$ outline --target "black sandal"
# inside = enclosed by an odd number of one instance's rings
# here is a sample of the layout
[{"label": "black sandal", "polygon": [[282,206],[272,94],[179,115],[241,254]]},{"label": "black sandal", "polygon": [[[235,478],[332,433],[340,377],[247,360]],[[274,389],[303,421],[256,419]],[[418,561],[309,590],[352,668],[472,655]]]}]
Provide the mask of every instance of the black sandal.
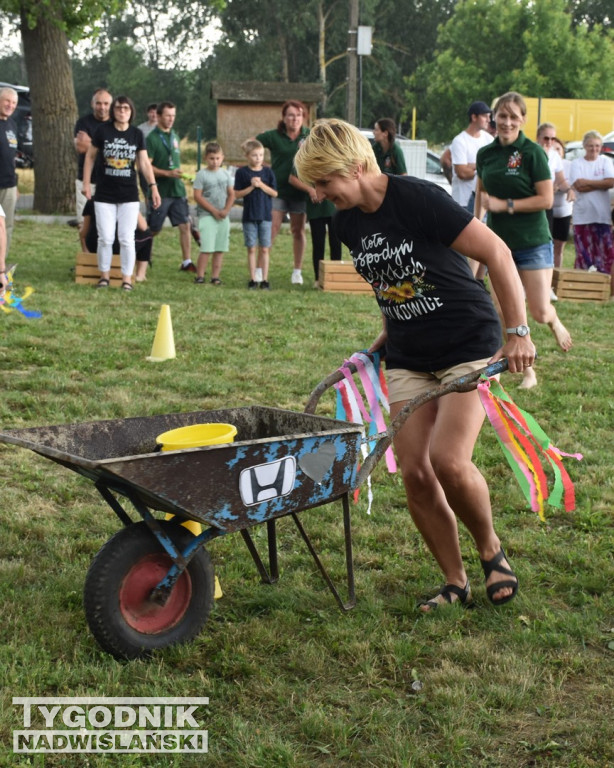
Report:
[{"label": "black sandal", "polygon": [[110,283],[109,279],[104,278],[100,278],[98,282],[95,286],[95,288],[104,288],[109,287]]},{"label": "black sandal", "polygon": [[122,282],[122,286],[121,286],[124,291],[132,291],[133,289],[133,287],[131,283],[127,282]]},{"label": "black sandal", "polygon": [[453,604],[452,594],[456,595],[459,599],[453,602],[458,602],[463,606],[468,608],[471,604],[471,589],[468,581],[463,589],[455,584],[446,584],[434,598],[428,601],[419,603],[419,606],[428,606],[430,610],[434,610],[443,605],[435,599],[441,595],[447,604]]},{"label": "black sandal", "polygon": [[222,282],[220,278],[212,278],[210,281],[211,284],[216,285],[218,286],[222,284]]},{"label": "black sandal", "polygon": [[[513,577],[514,581],[510,579],[497,581],[487,586],[487,594],[491,603],[496,606],[502,605],[510,601],[515,597],[518,590],[518,579],[516,575],[510,568],[500,565],[500,561],[507,558],[502,547],[498,554],[489,561],[480,560],[484,573],[486,581],[494,571]],[[499,599],[494,599],[492,596],[502,588],[510,588],[513,590],[511,594]]]}]

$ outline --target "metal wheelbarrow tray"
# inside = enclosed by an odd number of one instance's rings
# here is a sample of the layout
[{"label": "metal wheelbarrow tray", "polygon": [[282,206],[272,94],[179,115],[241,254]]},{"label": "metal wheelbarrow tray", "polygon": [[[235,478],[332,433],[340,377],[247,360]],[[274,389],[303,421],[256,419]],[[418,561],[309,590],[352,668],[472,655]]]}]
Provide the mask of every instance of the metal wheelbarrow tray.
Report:
[{"label": "metal wheelbarrow tray", "polygon": [[[424,403],[449,393],[473,390],[481,374],[492,375],[505,371],[508,362],[503,360],[417,396],[402,408],[358,470],[363,426],[313,414],[322,394],[344,375],[336,371],[315,387],[303,413],[257,406],[0,431],[0,441],[27,448],[90,479],[125,526],[104,545],[91,563],[84,585],[84,608],[90,629],[102,648],[118,658],[136,658],[195,637],[206,623],[214,598],[215,575],[205,544],[222,535],[239,530],[264,582],[273,583],[278,577],[276,519],[290,515],[339,606],[346,611],[355,605],[349,494],[366,479],[408,416]],[[296,513],[338,500],[342,500],[348,601],[342,600]],[[161,452],[155,438],[168,430],[203,423],[230,423],[237,428],[236,442]],[[248,529],[263,522],[267,526],[268,568],[261,559]],[[119,500],[127,497],[142,520],[135,522]],[[185,528],[189,520],[204,527],[199,534]],[[174,519],[155,518],[151,511],[166,513]]]},{"label": "metal wheelbarrow tray", "polygon": [[[202,545],[219,536],[239,530],[264,582],[273,583],[278,577],[275,518],[291,515],[328,585],[341,607],[348,610],[355,604],[348,494],[355,485],[361,437],[361,426],[314,415],[266,407],[252,406],[240,408],[99,421],[13,430],[0,433],[0,441],[27,448],[90,479],[126,527],[108,541],[93,561],[86,580],[84,600],[89,627],[103,648],[119,658],[132,658],[162,647],[191,639],[202,627],[212,606],[215,580],[209,555]],[[295,513],[325,504],[343,498],[349,601],[342,601]],[[231,423],[238,429],[234,443],[160,452],[155,437],[168,430],[200,423]],[[260,557],[247,528],[265,522],[268,528],[268,571]],[[135,524],[117,496],[128,498],[143,521]],[[190,520],[206,527],[196,536],[178,524]],[[152,510],[177,516],[172,522],[154,518]]]}]

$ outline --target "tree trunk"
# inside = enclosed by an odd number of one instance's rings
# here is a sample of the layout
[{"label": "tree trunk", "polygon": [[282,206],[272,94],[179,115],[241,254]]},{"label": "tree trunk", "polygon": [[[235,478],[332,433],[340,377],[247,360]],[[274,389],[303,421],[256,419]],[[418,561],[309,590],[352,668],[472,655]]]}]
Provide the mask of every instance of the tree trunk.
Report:
[{"label": "tree trunk", "polygon": [[21,15],[21,31],[32,105],[32,122],[35,165],[34,210],[47,214],[74,212],[75,198],[76,156],[73,141],[74,126],[77,116],[76,100],[66,34],[49,19],[39,18],[35,27],[29,30],[25,13]]}]

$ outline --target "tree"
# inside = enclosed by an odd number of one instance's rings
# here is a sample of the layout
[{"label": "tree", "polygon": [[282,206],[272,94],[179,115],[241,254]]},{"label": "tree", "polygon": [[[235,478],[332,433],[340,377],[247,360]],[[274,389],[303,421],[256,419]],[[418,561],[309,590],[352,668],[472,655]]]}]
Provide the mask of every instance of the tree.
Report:
[{"label": "tree", "polygon": [[88,0],[78,5],[68,0],[51,0],[45,3],[34,0],[0,0],[0,9],[12,15],[20,28],[32,102],[33,139],[36,156],[34,207],[44,213],[54,213],[74,209],[74,180],[76,173],[76,160],[72,141],[73,129],[77,114],[68,47],[69,38],[80,35],[105,9],[116,7],[116,0]]},{"label": "tree", "polygon": [[614,66],[614,38],[612,33],[597,25],[590,29],[586,24],[574,25],[565,0],[460,0],[447,23],[440,28],[434,60],[424,64],[407,81],[406,102],[408,110],[415,105],[418,109],[420,134],[432,141],[446,141],[466,125],[465,107],[473,100],[480,99],[489,102],[505,91],[517,90],[531,97],[586,98],[614,99],[614,82],[608,74]]}]

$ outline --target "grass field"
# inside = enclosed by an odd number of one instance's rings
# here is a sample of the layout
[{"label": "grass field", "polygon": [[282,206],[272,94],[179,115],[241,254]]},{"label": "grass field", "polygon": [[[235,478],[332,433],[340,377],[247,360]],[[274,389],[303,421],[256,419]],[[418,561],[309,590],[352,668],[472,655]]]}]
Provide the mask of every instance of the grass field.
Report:
[{"label": "grass field", "polygon": [[[538,388],[519,391],[517,377],[504,374],[503,383],[519,405],[534,415],[561,450],[583,452],[584,461],[565,460],[576,485],[577,509],[571,513],[549,508],[545,524],[527,508],[488,424],[484,426],[475,457],[490,484],[498,532],[521,582],[518,599],[497,611],[486,600],[479,560],[464,532],[462,540],[477,607],[418,615],[415,602],[437,590],[440,575],[408,517],[400,477],[387,474],[383,461],[375,469],[373,514],[367,516],[365,491],[352,508],[358,605],[348,614],[340,613],[289,519],[279,521],[281,581],[273,586],[263,585],[239,535],[222,538],[208,547],[224,591],[203,631],[193,643],[156,653],[150,661],[119,662],[101,651],[88,630],[81,596],[87,569],[98,549],[122,526],[89,481],[29,451],[1,443],[0,632],[1,703],[0,766],[174,766],[224,768],[602,768],[614,765],[614,575],[613,482],[614,422],[612,333],[614,305],[559,302],[557,311],[574,336],[573,351],[563,356],[546,329],[536,328]],[[193,284],[191,275],[180,273],[177,233],[166,228],[156,241],[150,278],[129,294],[113,289],[99,291],[74,283],[76,232],[65,226],[18,222],[9,261],[17,261],[17,294],[30,284],[36,291],[23,305],[44,313],[38,321],[0,312],[1,429],[259,404],[301,411],[312,388],[354,351],[367,346],[380,328],[374,299],[314,291],[309,267],[304,287],[290,286],[290,236],[282,232],[273,251],[270,292],[246,290],[246,260],[240,231],[233,231],[220,287]],[[15,696],[208,696],[209,754],[197,756],[95,755],[17,755],[12,752],[12,730],[20,728],[21,709],[11,703]],[[343,577],[341,506],[335,503],[300,515],[336,580]],[[171,307],[177,359],[147,363],[162,303]],[[333,415],[333,397],[325,399],[319,412]],[[262,550],[267,533],[258,527],[253,536]]]}]

